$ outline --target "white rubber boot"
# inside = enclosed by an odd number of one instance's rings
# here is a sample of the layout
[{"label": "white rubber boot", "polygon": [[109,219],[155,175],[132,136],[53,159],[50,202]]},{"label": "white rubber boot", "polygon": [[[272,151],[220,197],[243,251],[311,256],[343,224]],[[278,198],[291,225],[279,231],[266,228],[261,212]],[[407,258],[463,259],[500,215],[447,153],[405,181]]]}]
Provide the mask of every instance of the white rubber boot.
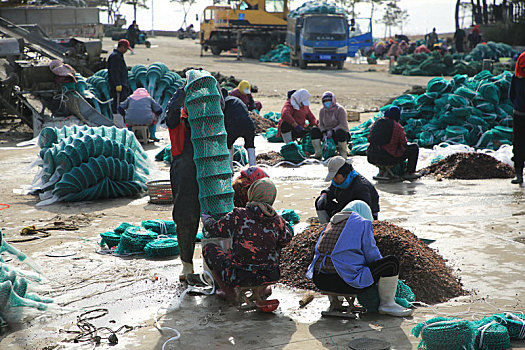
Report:
[{"label": "white rubber boot", "polygon": [[322,147],[321,140],[319,139],[312,139],[312,143],[315,153],[313,156],[314,158],[319,160],[322,159],[323,156],[322,151]]},{"label": "white rubber boot", "polygon": [[234,170],[233,165],[234,149],[232,148],[230,149],[229,150],[229,162],[230,168],[233,174]]},{"label": "white rubber boot", "polygon": [[287,144],[293,141],[292,134],[292,132],[288,132],[286,133],[282,133],[281,135],[285,144]]},{"label": "white rubber boot", "polygon": [[339,151],[340,156],[347,160],[348,156],[348,147],[347,142],[339,142],[337,145],[337,147]]},{"label": "white rubber boot", "polygon": [[255,148],[248,148],[247,150],[248,156],[248,160],[249,166],[255,166],[256,164],[256,157]]},{"label": "white rubber boot", "polygon": [[395,295],[398,283],[398,276],[394,276],[390,277],[380,277],[378,284],[378,288],[380,303],[378,310],[380,314],[386,314],[399,317],[408,316],[412,315],[413,311],[414,310],[405,308],[395,303]]},{"label": "white rubber boot", "polygon": [[319,221],[321,225],[324,224],[328,223],[330,221],[330,217],[327,212],[326,210],[316,210]]},{"label": "white rubber boot", "polygon": [[179,276],[179,280],[181,281],[185,281],[188,274],[194,273],[193,264],[182,261],[182,265],[183,267],[182,271]]}]

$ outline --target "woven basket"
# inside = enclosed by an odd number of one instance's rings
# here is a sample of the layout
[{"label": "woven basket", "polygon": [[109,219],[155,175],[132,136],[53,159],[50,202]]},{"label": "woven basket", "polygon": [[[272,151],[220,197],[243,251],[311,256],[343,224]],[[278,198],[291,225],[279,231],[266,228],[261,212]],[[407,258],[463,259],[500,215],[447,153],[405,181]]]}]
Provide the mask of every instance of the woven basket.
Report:
[{"label": "woven basket", "polygon": [[170,180],[156,180],[154,181],[150,181],[146,183],[148,189],[148,193],[150,197],[150,203],[161,204],[169,204],[173,203],[173,198],[171,184]]}]

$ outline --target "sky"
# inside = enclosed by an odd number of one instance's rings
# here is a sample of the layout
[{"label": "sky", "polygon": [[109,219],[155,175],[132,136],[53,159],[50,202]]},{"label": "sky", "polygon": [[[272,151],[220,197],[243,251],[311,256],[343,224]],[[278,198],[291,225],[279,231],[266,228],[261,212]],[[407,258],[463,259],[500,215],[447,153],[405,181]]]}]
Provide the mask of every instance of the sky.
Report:
[{"label": "sky", "polygon": [[[454,14],[456,0],[400,0],[398,4],[403,9],[407,10],[409,15],[408,21],[401,31],[400,27],[392,30],[392,35],[401,33],[411,35],[424,34],[430,32],[434,26],[438,33],[450,33],[455,31]],[[165,0],[146,0],[150,9],[138,9],[137,14],[137,22],[142,30],[166,30],[176,31],[181,27],[183,20],[183,13],[181,5]],[[204,8],[212,4],[212,0],[198,0],[188,15],[188,24],[193,23],[195,27],[199,29],[199,21],[195,19],[197,14],[201,16]],[[375,9],[373,23],[373,37],[384,37],[385,29],[383,25],[377,22],[381,17],[383,12],[381,8]],[[358,3],[355,10],[362,17],[370,17],[370,4]],[[120,12],[125,16],[129,25],[133,19],[133,8],[128,5],[123,5]],[[293,0],[289,8],[294,9],[303,4],[305,0]],[[106,14],[102,12],[100,16],[103,23],[107,22]],[[465,26],[471,25],[469,21]]]}]

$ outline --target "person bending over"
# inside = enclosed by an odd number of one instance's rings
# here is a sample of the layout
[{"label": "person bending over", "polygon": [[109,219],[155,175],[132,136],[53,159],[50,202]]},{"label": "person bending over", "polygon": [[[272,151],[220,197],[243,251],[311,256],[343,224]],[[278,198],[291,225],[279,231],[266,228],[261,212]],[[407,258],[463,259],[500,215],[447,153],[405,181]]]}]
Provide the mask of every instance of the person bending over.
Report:
[{"label": "person bending over", "polygon": [[304,137],[306,133],[305,128],[307,127],[306,123],[307,119],[310,127],[317,126],[317,120],[309,108],[310,102],[309,103],[310,93],[305,89],[301,89],[294,92],[286,101],[281,111],[281,118],[278,124],[278,136],[282,136],[285,143],[289,143],[299,138]]},{"label": "person bending over", "polygon": [[246,207],[248,200],[248,190],[252,184],[256,181],[260,179],[269,177],[265,171],[259,167],[255,166],[251,166],[246,169],[241,171],[240,175],[232,182],[232,187],[234,191],[234,207]]},{"label": "person bending over", "polygon": [[237,88],[233,89],[230,93],[230,95],[238,98],[242,100],[242,101],[246,106],[249,111],[256,111],[254,110],[260,111],[262,108],[262,103],[258,101],[254,101],[253,97],[251,93],[251,86],[249,82],[245,80],[243,80],[238,84]]},{"label": "person bending over", "polygon": [[128,128],[135,125],[149,125],[150,139],[156,142],[160,141],[156,136],[156,126],[158,118],[162,113],[162,108],[149,94],[145,88],[138,88],[123,102],[118,106],[117,110],[124,118],[125,123]]}]

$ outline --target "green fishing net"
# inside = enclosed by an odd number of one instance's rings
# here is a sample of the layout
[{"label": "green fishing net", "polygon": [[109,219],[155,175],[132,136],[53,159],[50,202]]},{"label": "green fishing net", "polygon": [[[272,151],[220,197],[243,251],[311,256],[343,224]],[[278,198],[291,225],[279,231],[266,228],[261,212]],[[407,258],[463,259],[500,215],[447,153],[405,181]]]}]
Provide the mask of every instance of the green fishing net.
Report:
[{"label": "green fishing net", "polygon": [[303,138],[301,144],[301,148],[304,154],[314,154],[315,152],[314,148],[313,148],[311,136],[308,132]]},{"label": "green fishing net", "polygon": [[264,55],[259,58],[260,63],[261,62],[274,62],[279,63],[290,62],[290,48],[287,46],[283,44],[279,44],[276,48],[270,51]]},{"label": "green fishing net", "polygon": [[155,257],[166,257],[175,256],[179,254],[179,248],[177,239],[171,238],[163,238],[165,239],[160,239],[147,243],[144,248],[145,256],[154,258]]},{"label": "green fishing net", "polygon": [[292,224],[295,224],[300,222],[300,216],[294,210],[290,209],[281,209],[283,210],[278,210],[277,212],[283,219]]},{"label": "green fishing net", "polygon": [[291,162],[295,164],[298,164],[305,160],[306,160],[306,156],[303,152],[301,148],[295,142],[291,142],[282,146],[280,152],[283,157],[286,161]]},{"label": "green fishing net", "polygon": [[113,231],[116,233],[120,235],[122,235],[128,227],[130,227],[135,226],[129,223],[125,222],[123,223],[122,223]]},{"label": "green fishing net", "polygon": [[194,148],[194,159],[197,171],[197,179],[199,186],[199,197],[202,213],[208,213],[216,218],[221,217],[233,209],[233,190],[231,186],[231,170],[229,166],[229,154],[226,144],[227,135],[224,125],[224,118],[220,103],[220,93],[217,87],[217,81],[207,71],[189,70],[188,75],[188,81],[185,88],[186,94],[185,102],[188,110],[190,123],[192,132],[191,137]]},{"label": "green fishing net", "polygon": [[243,166],[248,164],[248,156],[247,152],[245,148],[239,145],[234,145],[233,147],[234,149],[233,160],[240,163]]},{"label": "green fishing net", "polygon": [[176,225],[174,221],[168,220],[162,220],[159,219],[155,220],[145,220],[141,222],[141,226],[150,231],[157,233],[161,235],[176,235]]},{"label": "green fishing net", "polygon": [[417,337],[421,337],[421,341],[418,348],[429,350],[447,350],[472,349],[474,343],[476,330],[474,326],[471,322],[459,319],[439,317],[436,317],[418,324],[411,331],[412,334]]},{"label": "green fishing net", "polygon": [[30,299],[27,299],[17,295],[13,288],[13,285],[11,281],[5,281],[0,283],[0,313],[6,311],[12,307],[28,307],[35,308],[41,311],[47,310],[49,306],[44,303],[36,302]]},{"label": "green fishing net", "polygon": [[346,14],[345,9],[333,3],[326,2],[312,1],[308,1],[303,4],[295,10],[289,12],[288,17],[294,18],[298,17],[303,14],[313,14],[317,13],[328,14]]},{"label": "green fishing net", "polygon": [[283,140],[281,136],[277,136],[278,134],[278,129],[273,127],[272,127],[268,129],[268,130],[264,135],[268,142],[273,143],[278,143],[283,142]]},{"label": "green fishing net", "polygon": [[[369,288],[364,292],[357,295],[357,298],[360,304],[367,309],[367,312],[378,312],[379,303],[380,303],[378,288],[376,283],[373,287]],[[410,288],[402,281],[398,279],[398,283],[396,291],[395,300],[396,303],[404,307],[408,308],[412,307],[412,303],[416,301],[416,297]]]},{"label": "green fishing net", "polygon": [[106,232],[100,233],[101,238],[100,245],[101,247],[106,246],[110,249],[114,247],[117,247],[120,241],[122,233],[117,233],[113,231],[108,231]]},{"label": "green fishing net", "polygon": [[475,349],[490,350],[505,350],[510,348],[510,337],[507,328],[499,323],[494,316],[490,316],[478,321],[471,322],[476,331],[475,344]]},{"label": "green fishing net", "polygon": [[332,138],[328,138],[323,144],[322,147],[322,151],[323,159],[327,160],[328,159],[336,155],[337,155],[337,148],[335,142]]},{"label": "green fishing net", "polygon": [[139,253],[143,252],[146,245],[150,242],[158,238],[158,234],[148,230],[139,226],[132,226],[127,228],[120,238],[120,241],[115,252],[117,254],[122,254]]},{"label": "green fishing net", "polygon": [[514,340],[521,340],[525,339],[525,314],[505,312],[507,313],[501,313],[492,315],[501,325],[505,326],[508,331],[510,338]]},{"label": "green fishing net", "polygon": [[275,113],[271,111],[263,115],[264,118],[272,121],[277,124],[279,121],[281,117],[281,113]]}]

